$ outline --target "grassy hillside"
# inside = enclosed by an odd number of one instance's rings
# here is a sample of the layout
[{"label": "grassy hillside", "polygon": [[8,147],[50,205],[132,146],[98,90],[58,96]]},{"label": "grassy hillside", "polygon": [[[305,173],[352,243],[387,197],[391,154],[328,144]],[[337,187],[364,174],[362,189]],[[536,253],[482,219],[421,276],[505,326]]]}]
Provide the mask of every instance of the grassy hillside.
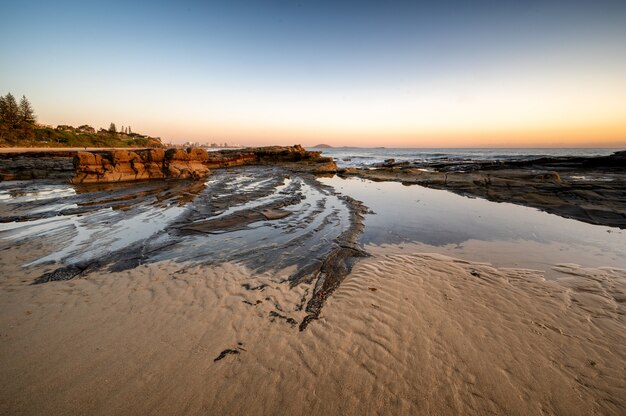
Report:
[{"label": "grassy hillside", "polygon": [[23,125],[19,127],[12,127],[5,123],[0,123],[0,147],[163,147],[160,139],[146,136],[135,133],[126,134],[120,133],[113,133],[102,130],[96,132],[91,128],[76,128],[69,126],[64,126],[56,128],[31,125]]}]

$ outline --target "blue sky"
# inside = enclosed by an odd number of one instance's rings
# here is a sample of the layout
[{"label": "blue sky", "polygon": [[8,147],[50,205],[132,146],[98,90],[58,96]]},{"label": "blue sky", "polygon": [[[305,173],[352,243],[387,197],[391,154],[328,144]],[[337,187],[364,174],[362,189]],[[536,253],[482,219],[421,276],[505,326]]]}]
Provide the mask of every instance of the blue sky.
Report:
[{"label": "blue sky", "polygon": [[5,1],[0,36],[0,93],[29,96],[42,123],[107,126],[110,121],[174,141],[227,141],[245,144],[329,143],[339,145],[457,146],[544,145],[626,145],[626,2],[440,2],[435,4],[396,1],[358,2],[248,2],[71,2]]}]

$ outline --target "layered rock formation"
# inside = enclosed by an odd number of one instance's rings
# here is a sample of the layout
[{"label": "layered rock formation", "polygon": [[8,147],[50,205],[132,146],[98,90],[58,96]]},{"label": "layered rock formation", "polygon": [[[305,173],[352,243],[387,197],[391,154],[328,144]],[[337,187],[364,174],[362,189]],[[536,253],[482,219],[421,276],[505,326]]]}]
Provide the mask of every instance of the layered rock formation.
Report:
[{"label": "layered rock formation", "polygon": [[164,165],[164,172],[165,176],[170,178],[185,179],[193,178],[194,179],[200,179],[205,177],[210,173],[209,168],[205,165],[208,160],[208,153],[206,150],[197,148],[190,148],[186,150],[182,149],[170,149],[165,152]]},{"label": "layered rock formation", "polygon": [[164,152],[160,149],[146,151],[141,153],[142,157],[134,151],[118,150],[111,152],[107,155],[101,155],[96,153],[86,152],[78,152],[74,158],[75,175],[71,182],[78,183],[101,182],[112,182],[143,179],[158,178],[164,178],[163,167]]},{"label": "layered rock formation", "polygon": [[321,157],[319,152],[310,152],[298,145],[288,147],[277,146],[208,152],[201,148],[173,149],[120,150],[105,152],[78,152],[74,158],[75,176],[71,179],[71,183],[98,183],[170,178],[177,179],[201,179],[209,175],[211,169],[248,165],[258,165],[277,164],[294,170],[321,173],[335,172],[337,168],[332,158]]},{"label": "layered rock formation", "polygon": [[0,181],[43,179],[66,179],[72,176],[74,171],[72,160],[74,152],[62,151],[56,151],[52,152],[44,151],[39,152],[30,152],[0,153]]}]

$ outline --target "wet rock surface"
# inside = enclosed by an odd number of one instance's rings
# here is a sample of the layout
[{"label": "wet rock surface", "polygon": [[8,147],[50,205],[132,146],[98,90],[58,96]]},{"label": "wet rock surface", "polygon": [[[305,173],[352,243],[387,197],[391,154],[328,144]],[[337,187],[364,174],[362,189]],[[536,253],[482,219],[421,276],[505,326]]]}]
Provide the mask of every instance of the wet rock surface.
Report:
[{"label": "wet rock surface", "polygon": [[373,169],[353,168],[342,169],[339,173],[345,176],[354,176],[377,181],[397,181],[408,185],[415,184],[438,189],[445,189],[462,195],[480,197],[496,202],[508,202],[532,207],[565,217],[594,224],[626,228],[626,152],[618,152],[610,156],[596,157],[561,157],[511,161],[475,161],[442,159],[420,163],[386,161],[383,165]]},{"label": "wet rock surface", "polygon": [[72,177],[74,173],[72,158],[75,152],[63,152],[39,152],[17,153],[0,153],[0,181],[26,180],[35,179],[68,179]]},{"label": "wet rock surface", "polygon": [[[298,173],[282,168],[266,166],[253,166],[217,170],[206,180],[169,180],[122,183],[69,184],[59,181],[3,182],[0,186],[0,249],[32,244],[36,241],[49,248],[47,253],[24,267],[46,266],[48,271],[32,280],[34,284],[75,279],[95,270],[121,271],[164,260],[208,265],[229,262],[241,263],[255,271],[292,270],[284,285],[313,285],[310,297],[302,300],[299,309],[306,308],[307,317],[299,325],[302,330],[318,316],[325,301],[341,283],[357,258],[367,255],[356,241],[363,228],[363,215],[367,210],[362,204],[320,183],[311,173]],[[295,325],[292,318],[280,311],[269,318],[279,318]]]}]

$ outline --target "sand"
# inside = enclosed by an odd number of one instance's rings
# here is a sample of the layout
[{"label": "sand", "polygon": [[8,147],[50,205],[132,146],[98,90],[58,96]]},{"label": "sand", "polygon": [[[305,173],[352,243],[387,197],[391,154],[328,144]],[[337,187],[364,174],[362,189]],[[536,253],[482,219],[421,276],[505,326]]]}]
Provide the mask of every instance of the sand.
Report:
[{"label": "sand", "polygon": [[0,317],[0,414],[407,414],[559,414],[563,415],[622,414],[626,412],[626,323],[624,317],[626,271],[606,268],[584,269],[574,265],[560,265],[564,280],[546,282],[538,271],[499,268],[434,254],[410,253],[392,248],[367,247],[373,256],[359,262],[323,308],[320,317],[301,333],[291,319],[299,322],[304,316],[302,297],[313,288],[303,284],[290,289],[284,280],[290,271],[254,275],[245,267],[227,262],[220,266],[194,266],[173,262],[154,263],[119,273],[96,272],[72,281],[30,285],[30,275],[46,268],[24,270],[18,265],[40,254],[35,244],[28,253],[11,247],[0,252]]}]

